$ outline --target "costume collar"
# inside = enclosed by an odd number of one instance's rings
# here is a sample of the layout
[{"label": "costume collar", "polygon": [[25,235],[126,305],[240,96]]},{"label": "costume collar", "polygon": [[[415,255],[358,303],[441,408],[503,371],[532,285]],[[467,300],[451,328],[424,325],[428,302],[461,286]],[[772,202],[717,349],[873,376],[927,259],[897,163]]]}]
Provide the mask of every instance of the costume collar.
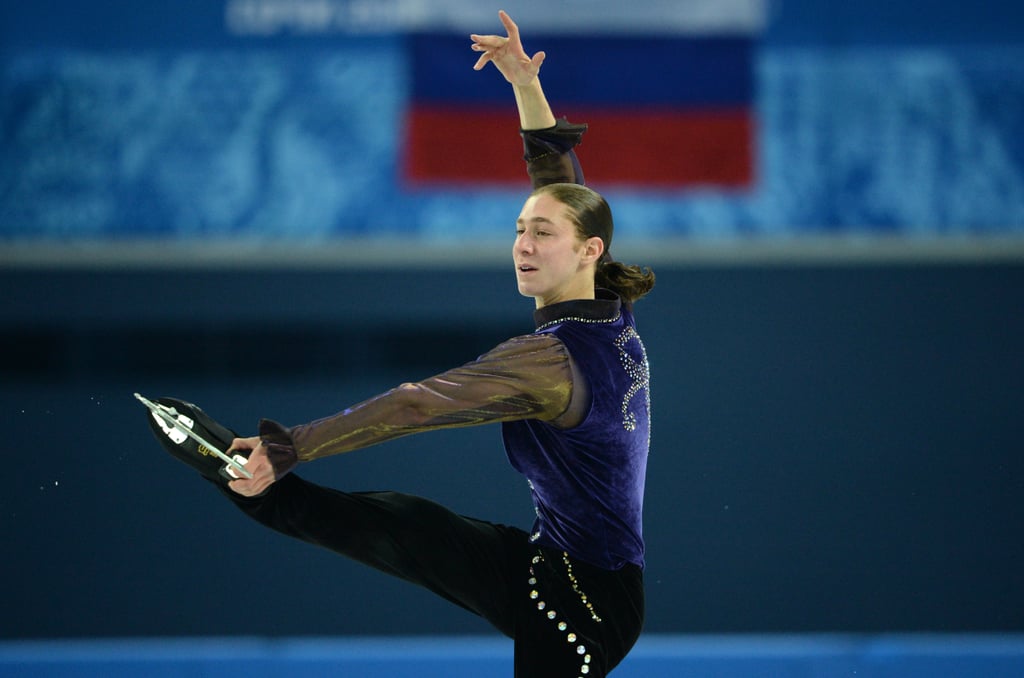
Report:
[{"label": "costume collar", "polygon": [[573,319],[593,322],[614,321],[621,315],[621,300],[617,295],[607,289],[597,288],[595,292],[596,299],[579,299],[562,302],[543,307],[534,311],[535,328],[539,329],[563,320]]}]

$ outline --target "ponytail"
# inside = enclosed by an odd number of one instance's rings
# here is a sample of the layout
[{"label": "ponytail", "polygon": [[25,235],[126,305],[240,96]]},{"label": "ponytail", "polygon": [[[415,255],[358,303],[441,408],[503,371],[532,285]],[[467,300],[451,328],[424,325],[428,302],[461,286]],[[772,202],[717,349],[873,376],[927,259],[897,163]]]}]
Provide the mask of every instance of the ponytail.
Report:
[{"label": "ponytail", "polygon": [[655,286],[655,275],[651,269],[623,263],[615,261],[603,256],[596,267],[595,276],[595,286],[608,289],[618,295],[626,304],[631,305],[645,295]]}]

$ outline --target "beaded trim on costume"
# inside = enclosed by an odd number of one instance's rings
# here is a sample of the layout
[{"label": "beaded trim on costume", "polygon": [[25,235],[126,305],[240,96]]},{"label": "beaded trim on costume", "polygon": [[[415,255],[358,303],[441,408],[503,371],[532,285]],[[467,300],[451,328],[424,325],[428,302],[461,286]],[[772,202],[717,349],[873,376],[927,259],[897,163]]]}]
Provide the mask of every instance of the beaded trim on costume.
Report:
[{"label": "beaded trim on costume", "polygon": [[[621,410],[623,418],[623,425],[626,431],[634,431],[637,427],[637,416],[629,411],[629,406],[632,399],[641,391],[645,393],[647,410],[650,411],[650,371],[645,347],[637,332],[631,327],[627,327],[614,342],[619,351],[620,361],[631,381],[630,387],[625,395],[621,405]],[[634,341],[638,344],[640,351],[640,362],[634,360],[625,350],[626,345]]]},{"label": "beaded trim on costume", "polygon": [[563,551],[563,561],[567,569],[567,575],[573,590],[580,598],[582,602],[589,612],[592,619],[596,622],[601,623],[602,619],[597,614],[592,604],[588,599],[587,595],[580,589],[579,584],[573,572],[572,564],[570,559],[568,553]]},{"label": "beaded trim on costume", "polygon": [[598,319],[575,316],[568,316],[549,321],[537,327],[535,331],[539,331],[558,324],[570,321],[592,324],[604,324],[617,322],[621,317],[621,313],[612,318],[604,318]]},{"label": "beaded trim on costume", "polygon": [[[530,599],[536,602],[537,609],[545,614],[548,620],[555,622],[558,630],[566,635],[566,641],[570,644],[576,644],[579,639],[576,633],[571,631],[566,621],[558,619],[558,613],[553,609],[548,609],[545,601],[540,599],[540,592],[535,588],[531,588],[529,595]],[[582,661],[579,672],[581,678],[589,674],[592,657],[585,645],[581,643],[576,645],[575,651],[580,657]],[[569,577],[574,590],[582,599],[595,621],[601,621],[588,602],[586,597],[579,589],[575,578],[572,574],[568,554],[563,552],[563,556],[566,564],[569,568]],[[533,556],[531,567],[529,569],[530,577],[528,582],[531,587],[537,587],[538,582],[533,566],[543,561],[542,555]]]}]

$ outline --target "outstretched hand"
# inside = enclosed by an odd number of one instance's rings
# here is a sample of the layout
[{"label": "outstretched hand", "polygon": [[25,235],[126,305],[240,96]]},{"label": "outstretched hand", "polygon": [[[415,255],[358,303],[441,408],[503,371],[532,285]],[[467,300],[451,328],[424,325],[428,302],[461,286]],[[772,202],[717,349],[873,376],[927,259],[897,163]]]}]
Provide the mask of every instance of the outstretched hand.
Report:
[{"label": "outstretched hand", "polygon": [[470,35],[473,42],[471,49],[482,53],[474,66],[474,70],[482,70],[489,61],[499,70],[508,82],[516,86],[528,85],[536,79],[546,55],[542,50],[531,57],[527,55],[521,44],[518,27],[507,13],[501,10],[499,17],[507,32],[507,37],[496,35]]}]

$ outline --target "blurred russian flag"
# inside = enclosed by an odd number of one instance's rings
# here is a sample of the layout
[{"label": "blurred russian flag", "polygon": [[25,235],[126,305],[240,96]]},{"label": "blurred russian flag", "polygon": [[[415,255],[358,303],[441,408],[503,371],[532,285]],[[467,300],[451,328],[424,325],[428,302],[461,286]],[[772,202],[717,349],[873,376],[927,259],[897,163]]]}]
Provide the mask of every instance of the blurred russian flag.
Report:
[{"label": "blurred russian flag", "polygon": [[[548,53],[540,75],[555,115],[591,125],[578,151],[589,184],[673,188],[697,187],[742,188],[752,184],[756,127],[754,113],[754,50],[764,27],[764,0],[522,0],[505,2],[505,8],[519,25],[526,51]],[[412,92],[406,119],[402,178],[410,186],[523,184],[525,179],[516,108],[510,87],[492,66],[480,72],[471,70],[478,55],[470,50],[469,32],[504,34],[496,9],[483,11],[478,0],[442,0],[408,37]]]}]

